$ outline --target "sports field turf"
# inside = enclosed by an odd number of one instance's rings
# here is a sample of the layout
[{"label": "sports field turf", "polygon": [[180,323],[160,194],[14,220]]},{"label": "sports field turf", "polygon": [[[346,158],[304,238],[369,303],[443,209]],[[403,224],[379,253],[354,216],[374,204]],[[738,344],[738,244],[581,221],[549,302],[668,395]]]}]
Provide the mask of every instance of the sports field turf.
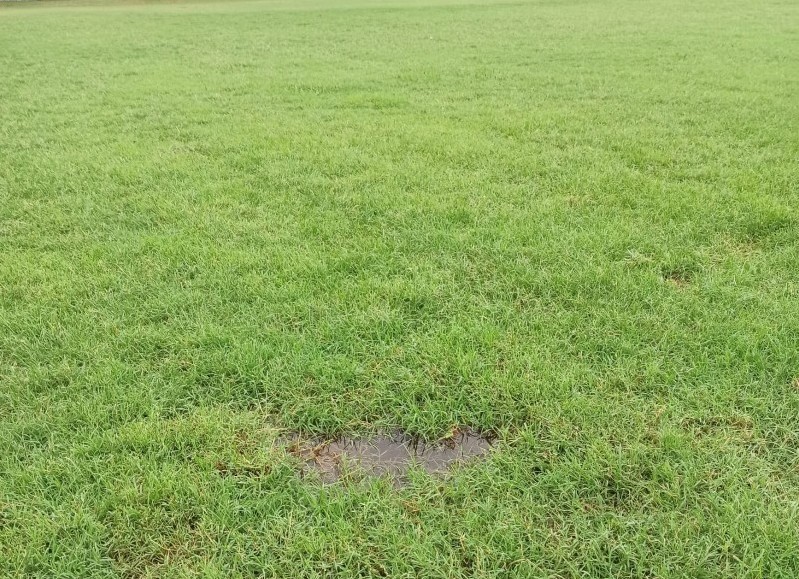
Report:
[{"label": "sports field turf", "polygon": [[[70,1],[0,5],[0,577],[23,577],[793,577],[799,576],[799,3],[792,0],[540,0],[514,2],[438,0],[269,0],[181,3]],[[457,426],[494,433],[499,439],[487,459],[462,466],[443,478],[415,470],[399,489],[387,479],[352,476],[331,484],[297,473],[297,459],[273,443],[287,433],[368,435],[397,429],[434,440]]]}]

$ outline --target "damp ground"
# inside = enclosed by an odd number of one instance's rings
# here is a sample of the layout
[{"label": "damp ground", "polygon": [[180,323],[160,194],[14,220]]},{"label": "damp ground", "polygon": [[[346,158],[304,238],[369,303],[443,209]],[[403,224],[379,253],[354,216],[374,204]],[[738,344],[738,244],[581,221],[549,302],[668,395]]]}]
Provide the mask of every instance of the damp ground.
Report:
[{"label": "damp ground", "polygon": [[495,443],[492,436],[467,428],[455,430],[450,437],[430,442],[401,432],[383,433],[373,436],[345,436],[333,438],[308,437],[296,432],[282,439],[286,451],[301,460],[300,471],[304,475],[316,472],[324,483],[333,483],[349,473],[359,473],[376,477],[389,477],[397,485],[402,485],[411,469],[418,468],[428,473],[444,475],[457,465],[471,463],[486,457]]}]

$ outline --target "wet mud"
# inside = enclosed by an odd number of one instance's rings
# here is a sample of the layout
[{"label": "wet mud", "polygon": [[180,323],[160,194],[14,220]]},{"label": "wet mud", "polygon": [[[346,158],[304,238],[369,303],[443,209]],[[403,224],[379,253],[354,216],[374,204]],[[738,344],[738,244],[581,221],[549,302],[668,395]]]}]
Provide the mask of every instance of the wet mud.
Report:
[{"label": "wet mud", "polygon": [[471,462],[487,455],[494,444],[493,437],[468,429],[457,429],[446,439],[430,442],[398,432],[367,437],[342,437],[330,439],[318,438],[305,438],[299,434],[293,434],[278,441],[289,453],[301,460],[301,474],[316,472],[324,483],[333,483],[350,473],[361,473],[371,476],[391,478],[395,485],[402,486],[410,469],[416,467],[432,474],[445,474],[455,465]]}]

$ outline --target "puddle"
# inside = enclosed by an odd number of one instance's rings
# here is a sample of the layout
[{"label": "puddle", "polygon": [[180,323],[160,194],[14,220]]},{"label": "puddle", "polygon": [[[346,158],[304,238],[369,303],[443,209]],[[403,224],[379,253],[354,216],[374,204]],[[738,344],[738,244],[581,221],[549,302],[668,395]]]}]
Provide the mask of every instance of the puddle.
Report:
[{"label": "puddle", "polygon": [[401,485],[411,467],[416,466],[432,474],[446,473],[453,465],[466,462],[486,456],[492,446],[492,438],[469,429],[458,429],[451,437],[435,442],[427,442],[400,432],[369,437],[343,437],[331,440],[319,439],[307,439],[295,434],[282,440],[287,451],[303,461],[302,473],[318,472],[323,482],[330,483],[337,481],[347,472],[360,471],[370,476],[389,476],[396,485]]}]

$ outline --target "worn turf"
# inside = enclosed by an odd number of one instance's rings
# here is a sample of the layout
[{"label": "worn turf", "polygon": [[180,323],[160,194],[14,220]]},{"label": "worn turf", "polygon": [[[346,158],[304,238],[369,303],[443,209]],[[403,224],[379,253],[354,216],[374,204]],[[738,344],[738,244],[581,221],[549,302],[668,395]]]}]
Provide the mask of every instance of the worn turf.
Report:
[{"label": "worn turf", "polygon": [[[71,1],[0,5],[0,575],[11,577],[797,577],[799,563],[799,3],[779,0],[393,1],[341,0],[157,3]],[[459,469],[444,480],[417,471],[407,487],[358,477],[328,486],[296,474],[296,459],[272,446],[289,429],[314,434],[367,434],[399,428],[432,439],[460,425],[496,432],[500,443],[488,460]]]}]

